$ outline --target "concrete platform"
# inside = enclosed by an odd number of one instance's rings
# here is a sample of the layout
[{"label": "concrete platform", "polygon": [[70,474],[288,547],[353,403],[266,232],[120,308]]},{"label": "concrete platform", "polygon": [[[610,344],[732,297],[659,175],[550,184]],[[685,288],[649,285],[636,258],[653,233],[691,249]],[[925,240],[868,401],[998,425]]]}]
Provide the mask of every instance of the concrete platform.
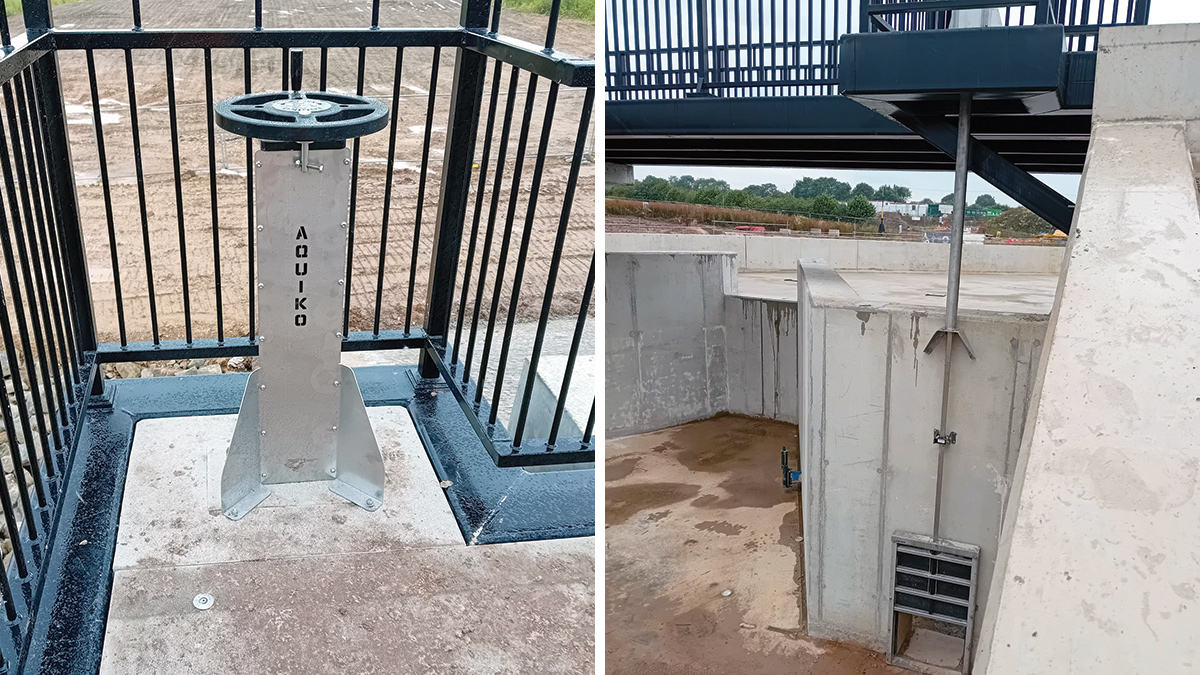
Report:
[{"label": "concrete platform", "polygon": [[[223,456],[236,420],[232,415],[142,421],[136,428],[119,529],[112,592],[101,673],[179,673],[254,672],[320,673],[449,672],[462,673],[589,672],[593,667],[594,625],[594,542],[592,538],[466,547],[406,409],[398,407],[368,408],[387,469],[384,507],[371,514],[330,493],[326,482],[276,486],[271,497],[239,522],[228,521],[219,510],[219,487]],[[198,611],[191,602],[201,592],[214,596],[212,609]]]},{"label": "concrete platform", "polygon": [[729,415],[606,442],[606,671],[611,675],[724,675],[729,673],[833,675],[905,672],[885,665],[880,654],[806,637],[800,510],[796,492],[782,487],[778,452],[783,445],[795,452],[798,432],[793,424]]},{"label": "concrete platform", "polygon": [[[1058,275],[1039,274],[997,273],[993,274],[963,274],[961,278],[960,308],[966,310],[1042,314],[1048,315],[1053,307],[1058,281]],[[912,271],[857,271],[837,269],[839,274],[863,300],[872,304],[894,304],[913,307],[926,307],[945,310],[946,272]],[[738,277],[738,295],[765,299],[795,302],[797,296],[796,275],[794,271],[740,271]]]}]

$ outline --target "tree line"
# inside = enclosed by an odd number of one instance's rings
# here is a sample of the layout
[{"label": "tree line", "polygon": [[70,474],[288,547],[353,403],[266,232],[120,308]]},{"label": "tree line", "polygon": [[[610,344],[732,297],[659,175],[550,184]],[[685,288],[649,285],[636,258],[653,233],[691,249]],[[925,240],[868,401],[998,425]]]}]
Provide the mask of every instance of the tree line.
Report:
[{"label": "tree line", "polygon": [[[874,187],[864,181],[854,186],[831,177],[805,178],[796,180],[790,191],[784,192],[771,182],[733,190],[726,181],[713,178],[700,178],[684,175],[665,178],[650,176],[629,185],[610,186],[606,191],[607,196],[616,198],[698,204],[773,212],[798,214],[826,219],[865,220],[875,217],[877,211],[870,201],[907,202],[912,196],[911,189],[900,185],[882,185]],[[993,196],[984,193],[970,206],[974,208],[998,208],[1006,211],[1009,207],[998,204]],[[941,199],[942,204],[953,204],[953,194]],[[929,198],[921,203],[934,204]]]}]

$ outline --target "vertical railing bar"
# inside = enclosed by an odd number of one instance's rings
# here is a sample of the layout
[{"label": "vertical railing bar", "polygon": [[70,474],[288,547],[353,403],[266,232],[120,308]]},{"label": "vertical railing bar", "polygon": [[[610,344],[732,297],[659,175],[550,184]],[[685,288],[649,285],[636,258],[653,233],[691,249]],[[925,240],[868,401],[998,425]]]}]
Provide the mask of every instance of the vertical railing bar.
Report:
[{"label": "vertical railing bar", "polygon": [[254,10],[255,26],[255,30],[263,30],[263,13],[262,0],[255,0]]},{"label": "vertical railing bar", "polygon": [[[479,164],[479,179],[467,257],[464,268],[464,278],[457,316],[451,363],[457,363],[459,359],[463,323],[477,244],[477,240],[487,182],[487,174],[494,134],[494,124],[497,110],[502,62],[496,59],[492,77],[492,84],[482,157]],[[464,375],[469,369],[469,365],[464,365]],[[481,258],[481,265],[486,263]]]},{"label": "vertical railing bar", "polygon": [[141,13],[140,0],[131,0],[134,30],[140,30],[142,27],[142,18]]},{"label": "vertical railing bar", "polygon": [[[78,366],[71,357],[75,348],[72,331],[63,326],[71,322],[64,282],[65,267],[61,264],[63,259],[51,255],[51,251],[59,252],[57,240],[54,234],[59,216],[56,206],[56,201],[49,185],[44,147],[45,140],[40,120],[41,110],[36,96],[33,69],[26,69],[23,80],[30,107],[30,119],[33,137],[37,140],[34,144],[34,153],[38,169],[38,177],[46,215],[46,222],[42,224],[41,237],[42,254],[55,283],[51,285],[51,300],[61,359],[67,370],[65,374],[70,383],[78,382]],[[66,390],[68,401],[72,407],[76,400],[74,386],[68,386]],[[70,423],[69,409],[63,411],[63,423]]]},{"label": "vertical railing bar", "polygon": [[[502,289],[516,207],[519,197],[519,189],[538,79],[538,75],[531,75],[522,116],[522,126],[519,136],[512,176],[503,237],[497,263],[495,280],[493,284],[493,293],[480,363],[479,375],[477,379],[476,403],[481,402],[486,378],[486,373]],[[513,85],[516,84],[516,72],[514,68]]]},{"label": "vertical railing bar", "polygon": [[502,0],[494,0],[491,20],[489,32],[493,34],[497,33],[499,25],[502,7]]},{"label": "vertical railing bar", "polygon": [[[29,574],[24,543],[19,535],[19,528],[16,521],[14,504],[6,480],[0,491],[0,505],[3,509],[5,523],[12,546],[14,559],[16,560],[19,577],[26,578]],[[8,386],[0,375],[0,395],[5,403],[2,416],[8,438],[12,439],[16,438],[16,431],[8,401]],[[9,453],[16,474],[16,468],[22,466],[17,443],[9,442]],[[11,339],[11,329],[7,326],[8,316],[3,290],[0,288],[0,310],[3,314],[4,329]],[[8,587],[8,573],[0,573],[4,581],[5,605],[7,609],[12,604],[11,591]],[[18,484],[18,495],[27,516],[32,512],[27,497]],[[15,612],[9,612],[9,620],[13,620]],[[0,221],[4,215],[0,213]]]},{"label": "vertical railing bar", "polygon": [[[42,419],[36,369],[33,364],[34,354],[29,338],[29,329],[21,294],[21,285],[18,279],[8,221],[0,220],[0,244],[2,248],[21,341],[22,352],[25,356],[30,388],[35,404],[35,412],[40,423]],[[24,384],[16,357],[15,346],[6,343],[6,350],[9,356],[10,368],[22,430],[26,443],[26,455],[29,462],[39,506],[45,506],[47,502],[36,452],[34,436],[30,425],[30,416],[26,402]],[[18,205],[19,199],[14,181],[14,168],[9,156],[7,134],[0,123],[0,167],[5,179],[5,187],[13,232],[19,238],[21,217]],[[9,437],[10,445],[20,443],[15,435]],[[9,101],[8,83],[5,83],[4,97]],[[33,300],[27,288],[25,292],[32,306]],[[19,463],[14,466],[14,474],[23,473],[18,471]],[[7,408],[7,398],[0,407]]]},{"label": "vertical railing bar", "polygon": [[[246,167],[246,182],[248,262],[247,268],[248,282],[248,341],[252,343],[257,342],[256,323],[256,252],[255,241],[256,235],[254,193],[254,161],[253,139],[248,136],[245,139]],[[246,94],[252,93],[252,56],[250,48],[243,48],[244,89]]]},{"label": "vertical railing bar", "polygon": [[189,345],[193,342],[190,298],[184,213],[180,161],[180,151],[172,49],[167,48],[165,52],[165,64],[167,80],[168,103],[172,145],[172,151],[176,206],[182,283],[182,295],[185,323],[185,340]]},{"label": "vertical railing bar", "polygon": [[[806,65],[807,67],[807,76],[805,79],[811,81],[816,80],[816,70],[813,61],[813,42],[814,38],[813,21],[813,0],[808,0],[808,12],[806,21],[808,29],[808,53]],[[811,95],[812,91],[811,86],[805,86],[805,95]]]},{"label": "vertical railing bar", "polygon": [[[550,137],[559,86],[558,82],[552,82],[548,92],[544,116],[527,205],[527,211],[516,263],[508,312],[506,317],[504,334],[497,366],[489,424],[496,424],[501,392],[510,349],[513,327],[516,317],[532,231]],[[535,371],[530,371],[532,378]]]},{"label": "vertical railing bar", "polygon": [[411,314],[414,296],[422,219],[423,218],[432,130],[436,99],[441,47],[435,47],[432,62],[422,153],[422,158],[414,224],[413,241],[409,271],[408,289],[406,302],[404,331],[407,336],[411,329]]},{"label": "vertical railing bar", "polygon": [[290,91],[289,72],[289,48],[283,47],[281,50],[281,91]]},{"label": "vertical railing bar", "polygon": [[[66,287],[88,289],[89,285],[85,282],[76,287],[71,267],[71,259],[66,249],[66,223],[62,207],[70,205],[74,187],[73,176],[70,188],[64,189],[60,182],[63,178],[53,175],[49,162],[70,158],[65,156],[58,158],[51,155],[52,151],[51,127],[54,121],[54,113],[46,107],[46,102],[41,95],[34,95],[33,99],[38,109],[39,117],[35,117],[35,126],[38,130],[45,148],[44,153],[41,145],[37,146],[39,160],[46,169],[42,174],[43,190],[52,208],[56,220],[47,227],[47,234],[56,256],[47,255],[47,259],[58,261],[57,278],[63,313],[69,326],[65,331],[71,358],[64,357],[72,367],[72,381],[77,383],[81,381],[80,364],[83,357],[83,341],[87,339],[76,303],[81,303],[90,310],[90,297],[78,292],[71,296],[66,293]],[[58,92],[57,88],[50,89],[44,81],[44,72],[34,68],[31,86],[36,87],[35,92],[46,91]],[[74,259],[82,259],[82,251],[78,251]],[[58,235],[60,229],[64,232],[61,241]],[[74,388],[70,388],[71,396],[74,402]]]},{"label": "vertical railing bar", "polygon": [[323,92],[327,90],[328,53],[329,49],[328,47],[322,47],[320,50],[320,62],[319,85],[319,90]]},{"label": "vertical railing bar", "polygon": [[547,32],[545,46],[546,51],[552,51],[555,39],[557,25],[559,18],[561,0],[552,0],[549,15],[547,27]]},{"label": "vertical railing bar", "polygon": [[586,322],[594,288],[595,276],[595,256],[594,252],[583,294],[566,366],[547,443],[551,445],[556,444],[566,403],[566,397],[568,393]]},{"label": "vertical railing bar", "polygon": [[[11,408],[7,403],[9,399],[8,387],[4,377],[0,376],[0,393],[3,397],[4,405],[0,406],[0,410],[9,442],[9,451],[14,469],[13,473],[16,480],[18,497],[25,515],[24,521],[30,525],[29,537],[31,541],[38,538],[33,506],[29,498],[29,490],[24,471],[17,471],[24,463],[19,452],[18,435]],[[8,368],[15,385],[20,382],[20,374],[7,305],[1,283],[0,286],[0,333],[3,337]],[[5,518],[13,545],[15,558],[20,549],[18,568],[21,577],[27,577],[29,572],[25,565],[25,554],[22,539],[18,534],[19,530],[12,521],[9,505],[4,503]],[[8,225],[2,208],[0,208],[0,226],[7,236]],[[3,502],[11,502],[7,495],[7,481],[5,481]],[[19,408],[23,405],[23,394],[18,398]],[[14,393],[21,388],[16,385]]]},{"label": "vertical railing bar", "polygon": [[[398,107],[403,58],[403,47],[397,47],[392,97],[390,130],[389,135],[388,164],[386,172],[379,252],[375,305],[373,325],[373,334],[378,337],[380,329],[383,289],[386,264],[387,242],[394,171],[395,151],[399,112]],[[430,92],[431,99],[434,92]]]},{"label": "vertical railing bar", "polygon": [[160,341],[159,327],[158,323],[151,248],[141,147],[136,97],[132,50],[127,48],[125,52],[127,83],[130,101],[129,106],[135,168],[139,202],[139,210],[142,228],[144,256],[146,267],[149,307],[153,344],[158,345]]},{"label": "vertical railing bar", "polygon": [[215,116],[213,87],[211,48],[204,48],[204,55],[207,107],[206,112],[210,189],[210,200],[213,244],[217,339],[220,345],[224,340],[220,238],[215,145]]},{"label": "vertical railing bar", "polygon": [[[354,253],[354,247],[357,201],[357,192],[360,157],[360,138],[355,138],[353,143],[352,160],[352,175],[349,207],[347,255],[345,275],[345,294],[343,312],[343,335],[349,335],[349,316],[351,305],[351,293]],[[357,95],[362,96],[364,88],[365,68],[365,47],[359,47],[359,53],[356,91]]]},{"label": "vertical railing bar", "polygon": [[[527,372],[525,389],[522,396],[518,421],[513,437],[513,446],[519,446],[523,435],[547,326],[549,318],[573,202],[589,128],[591,110],[594,100],[594,88],[588,88],[586,92],[571,165],[564,194],[558,229],[553,250],[536,334]],[[550,97],[553,101],[556,84],[552,85]],[[569,366],[563,378],[570,378]],[[514,284],[514,296],[517,289]],[[548,132],[545,136],[548,142]]]},{"label": "vertical railing bar", "polygon": [[[500,141],[498,147],[496,168],[491,193],[491,200],[483,250],[480,257],[480,270],[472,316],[471,328],[468,340],[466,357],[464,363],[462,381],[465,385],[469,380],[470,368],[475,348],[480,309],[483,303],[487,274],[487,265],[490,257],[503,179],[519,77],[519,68],[512,66]],[[480,400],[482,394],[477,389],[476,402]],[[501,65],[497,62],[497,76]]]},{"label": "vertical railing bar", "polygon": [[[653,44],[651,45],[650,26],[647,25],[647,51],[653,49],[655,66],[652,82],[656,84],[666,83],[665,70],[662,63],[663,54],[661,41],[662,25],[660,14],[660,4],[659,0],[654,0]],[[657,98],[663,98],[662,90],[657,90]],[[647,24],[649,23],[649,12],[647,8]]]},{"label": "vertical railing bar", "polygon": [[[44,408],[38,414],[43,446],[47,450],[44,458],[48,477],[57,475],[54,459],[65,445],[61,418],[52,410],[45,410],[44,405],[57,405],[59,413],[66,411],[66,403],[51,319],[47,286],[43,274],[37,234],[38,228],[44,225],[44,214],[40,197],[28,117],[28,110],[18,76],[15,90],[9,82],[4,84],[5,104],[8,114],[18,178],[26,188],[21,194],[27,226],[22,234],[21,228],[17,227],[18,245],[31,311],[34,331],[42,373],[43,391],[35,390],[35,408]],[[45,433],[46,418],[49,418],[55,453],[49,451],[50,445]],[[34,193],[32,201],[29,194],[32,189]],[[40,325],[38,313],[35,308],[40,308]],[[12,110],[15,99],[16,113]]]},{"label": "vertical railing bar", "polygon": [[11,40],[11,33],[6,11],[0,11],[0,46],[2,46],[5,53],[12,51]]},{"label": "vertical railing bar", "polygon": [[595,419],[595,399],[594,397],[589,416],[582,434],[582,445],[585,446],[590,445],[594,427]]},{"label": "vertical railing bar", "polygon": [[50,234],[55,244],[58,260],[62,261],[62,273],[66,286],[72,290],[69,295],[64,292],[64,302],[69,305],[68,317],[72,323],[72,331],[68,331],[75,359],[78,381],[82,381],[82,364],[85,353],[96,349],[97,340],[91,290],[71,159],[71,151],[58,69],[57,55],[52,53],[34,64],[38,94],[37,98],[43,117],[49,183],[55,198],[56,227],[50,227]]},{"label": "vertical railing bar", "polygon": [[96,138],[101,183],[106,215],[117,312],[120,342],[123,347],[127,345],[127,340],[115,228],[106,155],[94,61],[94,50],[87,49],[86,56],[92,101],[94,133]]},{"label": "vertical railing bar", "polygon": [[371,29],[379,29],[380,13],[380,0],[372,0],[371,23]]}]

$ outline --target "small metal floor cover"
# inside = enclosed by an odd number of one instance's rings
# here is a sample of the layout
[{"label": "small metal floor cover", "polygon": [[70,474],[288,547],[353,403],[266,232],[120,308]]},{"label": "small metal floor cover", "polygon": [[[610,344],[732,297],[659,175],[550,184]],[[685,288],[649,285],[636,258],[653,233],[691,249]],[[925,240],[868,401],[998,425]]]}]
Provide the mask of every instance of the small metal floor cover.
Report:
[{"label": "small metal floor cover", "polygon": [[[979,547],[905,532],[895,532],[892,538],[894,549],[894,571],[892,591],[892,616],[887,658],[889,664],[932,675],[945,675],[951,673],[969,674],[978,568]],[[940,643],[933,650],[917,649],[915,643],[919,632]],[[956,648],[961,639],[961,654],[951,653],[947,646]]]}]

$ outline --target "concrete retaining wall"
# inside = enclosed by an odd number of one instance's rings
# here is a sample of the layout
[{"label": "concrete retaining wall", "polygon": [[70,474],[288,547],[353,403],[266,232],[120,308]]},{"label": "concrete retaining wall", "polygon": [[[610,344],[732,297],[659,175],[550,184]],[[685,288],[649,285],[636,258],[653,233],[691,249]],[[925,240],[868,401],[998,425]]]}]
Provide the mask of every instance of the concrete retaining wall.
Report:
[{"label": "concrete retaining wall", "polygon": [[[937,458],[932,432],[939,424],[944,348],[927,355],[922,352],[934,330],[943,324],[942,313],[890,304],[884,310],[865,303],[831,267],[804,263],[800,270],[799,384],[803,511],[809,633],[817,637],[859,643],[878,650],[885,649],[890,626],[891,536],[896,529],[931,534]],[[1046,317],[963,311],[959,320],[977,355],[972,362],[959,345],[952,371],[950,423],[959,440],[947,450],[943,488],[942,537],[981,546],[980,609],[985,604],[1007,495],[1017,456],[1034,372],[1046,328]]]},{"label": "concrete retaining wall", "polygon": [[[605,235],[606,252],[728,252],[736,254],[738,269],[770,269],[793,270],[797,260],[822,260],[836,269],[854,270],[945,271],[948,263],[948,244],[803,237],[796,235],[759,236],[747,235],[697,235],[614,233]],[[1049,246],[977,245],[964,246],[963,273],[989,273],[1000,272],[1046,274],[1058,274],[1062,264],[1064,248]]]},{"label": "concrete retaining wall", "polygon": [[1041,367],[1039,394],[1023,451],[980,641],[976,673],[1147,673],[1179,675],[1200,670],[1200,559],[1196,544],[1200,531],[1200,414],[1200,337],[1193,318],[1200,315],[1200,211],[1196,188],[1200,156],[1200,24],[1102,29],[1097,69],[1094,126],[1059,300],[1051,325],[1050,346]]},{"label": "concrete retaining wall", "polygon": [[668,254],[606,253],[605,332],[606,434],[616,436],[645,432],[712,416],[728,409],[726,369],[725,295],[736,291],[736,273],[733,254],[682,253]]}]

